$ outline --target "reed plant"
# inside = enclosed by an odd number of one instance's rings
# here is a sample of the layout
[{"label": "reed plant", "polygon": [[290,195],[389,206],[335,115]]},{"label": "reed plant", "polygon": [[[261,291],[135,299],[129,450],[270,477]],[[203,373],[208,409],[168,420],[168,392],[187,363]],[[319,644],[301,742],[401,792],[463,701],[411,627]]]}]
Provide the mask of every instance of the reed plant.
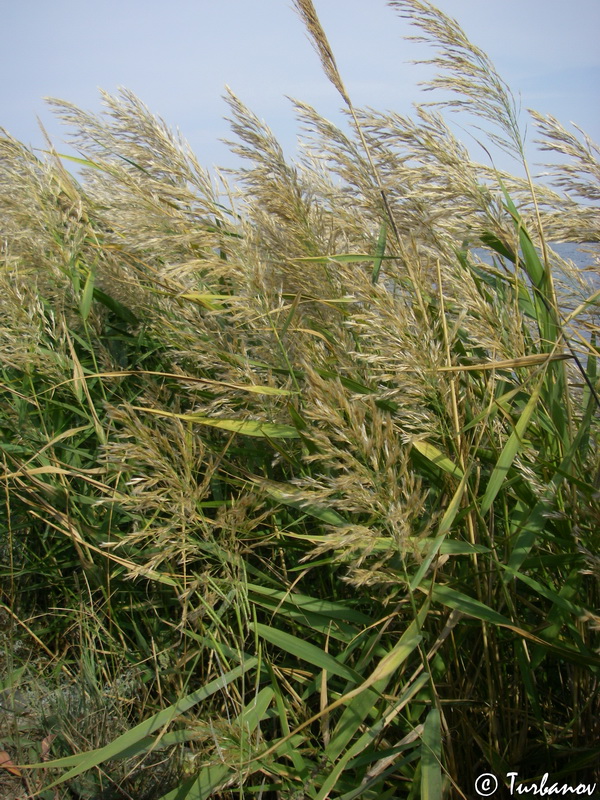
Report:
[{"label": "reed plant", "polygon": [[[104,96],[105,113],[96,116],[63,101],[52,101],[82,157],[68,160],[50,145],[43,159],[4,132],[0,141],[2,231],[0,429],[3,486],[0,633],[7,647],[2,666],[4,779],[18,782],[31,797],[134,798],[469,798],[479,773],[536,780],[545,772],[566,783],[599,780],[599,506],[597,257],[583,273],[554,253],[552,241],[598,242],[599,149],[584,135],[534,113],[543,148],[565,157],[549,183],[537,184],[529,173],[515,100],[485,54],[468,40],[458,24],[424,0],[391,0],[434,51],[438,75],[426,88],[444,91],[438,105],[418,105],[413,118],[354,107],[311,0],[294,0],[326,73],[341,95],[349,124],[342,130],[305,103],[294,103],[305,139],[302,159],[290,163],[269,129],[232,93],[228,93],[235,152],[246,161],[231,183],[204,171],[187,145],[128,91]],[[473,161],[441,111],[471,111],[482,138],[512,154],[524,179]]]}]

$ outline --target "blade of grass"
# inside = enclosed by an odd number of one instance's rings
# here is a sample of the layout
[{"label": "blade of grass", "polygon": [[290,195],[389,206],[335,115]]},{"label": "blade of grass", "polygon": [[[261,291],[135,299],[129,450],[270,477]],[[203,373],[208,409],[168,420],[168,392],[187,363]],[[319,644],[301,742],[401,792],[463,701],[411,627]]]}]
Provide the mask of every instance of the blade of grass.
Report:
[{"label": "blade of grass", "polygon": [[145,407],[131,406],[135,410],[160,416],[179,419],[203,425],[254,437],[287,438],[299,438],[300,434],[295,427],[283,424],[270,423],[254,420],[243,420],[206,417],[200,414],[178,414],[164,410]]},{"label": "blade of grass", "polygon": [[387,234],[387,226],[384,220],[381,225],[377,244],[371,279],[373,284],[377,284],[384,255],[386,246]]},{"label": "blade of grass", "polygon": [[210,696],[221,690],[258,664],[258,658],[252,657],[243,664],[226,673],[132,728],[107,745],[98,749],[43,763],[23,765],[23,768],[50,768],[73,767],[71,769],[47,786],[48,790],[55,787],[112,758],[117,758],[120,754],[160,728],[166,728],[173,720]]},{"label": "blade of grass", "polygon": [[421,738],[421,800],[442,800],[443,790],[441,763],[442,746],[440,713],[434,707],[426,717]]},{"label": "blade of grass", "polygon": [[522,412],[498,459],[487,485],[485,493],[479,505],[479,511],[483,517],[488,513],[505,480],[517,454],[523,446],[524,435],[540,398],[541,384],[538,385],[531,394],[528,402]]}]

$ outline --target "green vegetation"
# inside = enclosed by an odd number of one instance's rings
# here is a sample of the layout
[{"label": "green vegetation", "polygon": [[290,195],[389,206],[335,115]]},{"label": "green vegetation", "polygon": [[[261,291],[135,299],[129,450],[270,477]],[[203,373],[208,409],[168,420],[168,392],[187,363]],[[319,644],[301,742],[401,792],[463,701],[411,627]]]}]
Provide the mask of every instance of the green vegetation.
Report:
[{"label": "green vegetation", "polygon": [[[17,797],[111,799],[277,798],[295,800],[473,797],[473,779],[482,772],[538,778],[545,772],[570,783],[598,777],[600,730],[598,612],[600,481],[597,356],[598,302],[585,276],[553,253],[550,241],[599,241],[599,150],[586,138],[534,113],[544,148],[566,157],[555,169],[555,190],[473,162],[436,109],[418,106],[414,119],[353,108],[310,0],[295,0],[325,69],[349,110],[344,132],[300,102],[296,109],[307,138],[304,160],[290,165],[269,130],[234,95],[229,95],[236,151],[247,160],[235,190],[215,185],[183,143],[130,93],[105,97],[106,115],[96,116],[54,101],[82,153],[77,181],[51,146],[42,160],[5,133],[0,141],[2,256],[0,299],[0,442],[2,454],[0,746],[18,766],[0,769],[0,786]],[[479,133],[525,162],[513,99],[489,61],[453,22],[422,0],[391,1],[434,47],[444,103],[472,111]]]}]

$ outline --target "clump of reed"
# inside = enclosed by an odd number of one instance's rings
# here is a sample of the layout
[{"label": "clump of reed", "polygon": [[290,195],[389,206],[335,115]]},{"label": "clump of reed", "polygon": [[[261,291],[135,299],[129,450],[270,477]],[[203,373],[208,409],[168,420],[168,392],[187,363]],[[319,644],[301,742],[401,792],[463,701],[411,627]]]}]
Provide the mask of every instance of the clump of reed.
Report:
[{"label": "clump of reed", "polygon": [[[230,92],[234,150],[247,160],[226,192],[201,168],[188,146],[131,93],[103,97],[107,113],[94,116],[60,100],[53,107],[74,132],[82,175],[75,179],[51,145],[43,160],[5,133],[0,141],[2,235],[0,436],[3,458],[2,637],[20,645],[1,667],[5,687],[33,686],[37,675],[61,687],[84,671],[91,686],[105,686],[132,675],[139,697],[101,738],[67,735],[68,703],[37,722],[21,774],[46,797],[87,785],[109,797],[126,797],[159,755],[177,766],[144,788],[145,797],[409,798],[468,797],[479,772],[588,779],[598,764],[598,557],[599,506],[597,293],[585,277],[552,251],[551,241],[598,241],[598,149],[588,138],[534,113],[544,148],[569,159],[554,169],[554,188],[534,182],[527,168],[515,102],[486,55],[469,42],[457,23],[423,0],[390,2],[437,51],[439,74],[428,87],[450,93],[439,107],[418,106],[413,118],[353,107],[311,0],[296,0],[297,9],[348,112],[348,128],[339,129],[303,102],[295,103],[306,144],[301,162],[289,163],[269,129]],[[441,113],[444,107],[470,109],[491,140],[522,161],[524,180],[473,161]],[[77,700],[97,714],[98,693],[90,690]],[[135,759],[125,773],[113,766],[121,758]],[[53,734],[63,749],[47,750]]]}]

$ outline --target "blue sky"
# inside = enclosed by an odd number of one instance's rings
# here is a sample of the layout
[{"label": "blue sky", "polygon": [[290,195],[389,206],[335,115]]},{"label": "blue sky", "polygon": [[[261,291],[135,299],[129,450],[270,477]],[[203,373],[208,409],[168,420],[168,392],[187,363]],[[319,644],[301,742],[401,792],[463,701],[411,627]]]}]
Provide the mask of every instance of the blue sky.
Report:
[{"label": "blue sky", "polygon": [[[64,131],[43,101],[44,96],[60,97],[87,109],[100,110],[98,87],[115,93],[120,85],[133,91],[157,114],[185,134],[203,166],[230,165],[235,162],[219,139],[228,135],[223,89],[227,83],[258,116],[266,120],[289,154],[295,153],[297,128],[287,95],[306,101],[327,117],[337,119],[341,100],[324,76],[301,24],[289,0],[56,0],[17,0],[4,4],[0,58],[0,126],[32,146],[44,147],[35,117],[40,117],[60,151]],[[596,141],[600,141],[600,0],[438,0],[437,7],[459,20],[471,40],[486,51],[523,106],[556,116],[564,124],[574,121]],[[412,30],[384,0],[314,0],[353,103],[409,113],[413,102],[429,100],[417,86],[426,69],[406,62],[430,55],[427,47],[405,42],[402,37]]]}]

